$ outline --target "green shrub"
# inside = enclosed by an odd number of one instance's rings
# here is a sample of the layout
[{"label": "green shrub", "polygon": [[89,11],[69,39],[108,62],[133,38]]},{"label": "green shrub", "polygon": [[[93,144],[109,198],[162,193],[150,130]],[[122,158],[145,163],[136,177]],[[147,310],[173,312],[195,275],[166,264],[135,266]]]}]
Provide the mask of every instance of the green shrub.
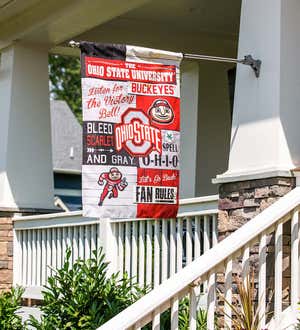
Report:
[{"label": "green shrub", "polygon": [[93,252],[93,258],[86,260],[77,260],[72,267],[70,261],[71,253],[68,249],[63,267],[58,270],[53,270],[55,274],[48,279],[48,285],[43,293],[44,302],[41,308],[43,315],[40,321],[30,317],[29,324],[38,330],[69,330],[86,329],[90,330],[95,329],[110,319],[137,300],[144,294],[146,290],[142,290],[135,284],[126,275],[121,278],[118,274],[114,274],[108,278],[107,273],[107,264],[104,260],[104,256],[101,249],[99,253]]},{"label": "green shrub", "polygon": [[0,293],[0,330],[19,330],[23,329],[22,321],[20,316],[16,315],[15,312],[20,308],[21,302],[21,297],[24,291],[25,290],[19,287],[15,287],[17,288],[13,288],[8,292],[4,292]]}]

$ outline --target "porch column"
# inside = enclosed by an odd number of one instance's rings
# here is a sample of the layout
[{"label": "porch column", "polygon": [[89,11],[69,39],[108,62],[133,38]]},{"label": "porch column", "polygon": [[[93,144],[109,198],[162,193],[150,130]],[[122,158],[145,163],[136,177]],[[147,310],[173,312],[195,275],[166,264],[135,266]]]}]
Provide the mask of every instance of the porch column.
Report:
[{"label": "porch column", "polygon": [[198,63],[190,62],[182,63],[181,70],[182,74],[181,89],[181,133],[182,131],[181,140],[181,145],[180,156],[181,162],[180,198],[190,198],[195,197],[196,189],[196,173],[197,151],[197,134],[198,112],[198,97],[199,75],[199,68]]},{"label": "porch column", "polygon": [[238,57],[241,58],[245,55],[250,54],[262,60],[261,74],[258,80],[248,66],[238,65],[237,71],[235,97],[228,171],[217,176],[217,183],[238,181],[282,176],[291,177],[290,170],[300,165],[300,132],[299,128],[300,118],[300,95],[299,91],[300,79],[299,59],[300,53],[299,42],[300,24],[300,2],[296,0],[243,0],[242,2]]},{"label": "porch column", "polygon": [[1,111],[0,130],[0,211],[8,211],[32,209],[53,209],[53,174],[51,150],[51,140],[48,71],[48,51],[32,46],[17,44],[1,51],[0,76],[0,107]]},{"label": "porch column", "polygon": [[[300,55],[299,38],[300,2],[296,0],[243,0],[242,3],[238,55],[239,59],[250,53],[262,61],[261,73],[258,79],[249,67],[241,65],[237,65],[237,73],[228,171],[217,176],[214,182],[220,184],[219,191],[219,212],[218,229],[219,241],[225,237],[261,212],[295,187],[295,179],[292,175],[291,170],[300,165],[300,74],[299,59]],[[283,266],[284,272],[282,285],[284,294],[283,304],[289,305],[290,268],[289,259],[289,225],[287,222],[284,226]],[[267,283],[267,289],[273,290],[272,267],[268,260]],[[251,250],[251,263],[254,267],[258,259],[256,250]],[[268,236],[267,245],[273,245],[272,236]],[[269,250],[268,258],[274,260]]]}]

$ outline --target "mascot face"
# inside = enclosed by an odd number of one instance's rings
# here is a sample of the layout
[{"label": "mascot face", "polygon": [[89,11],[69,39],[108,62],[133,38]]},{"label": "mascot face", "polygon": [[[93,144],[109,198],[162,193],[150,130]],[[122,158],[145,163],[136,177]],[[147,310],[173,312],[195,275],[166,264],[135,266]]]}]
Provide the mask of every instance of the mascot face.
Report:
[{"label": "mascot face", "polygon": [[156,122],[160,124],[167,124],[172,122],[174,118],[174,114],[172,109],[168,102],[165,100],[161,100],[159,99],[154,102],[149,110],[149,115],[152,121]]},{"label": "mascot face", "polygon": [[109,174],[109,176],[108,174],[110,180],[115,181],[120,180],[122,176],[121,172],[116,168],[111,168]]}]

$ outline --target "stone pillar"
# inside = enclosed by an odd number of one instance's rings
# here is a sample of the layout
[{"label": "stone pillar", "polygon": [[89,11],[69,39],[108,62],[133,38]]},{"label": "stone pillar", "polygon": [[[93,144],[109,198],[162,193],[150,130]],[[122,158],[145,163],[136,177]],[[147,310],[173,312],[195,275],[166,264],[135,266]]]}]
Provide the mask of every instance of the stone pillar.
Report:
[{"label": "stone pillar", "polygon": [[6,217],[0,215],[0,291],[9,289],[12,285],[13,281],[13,231],[12,218],[8,216]]},{"label": "stone pillar", "polygon": [[[294,188],[297,182],[294,177],[289,178],[285,177],[269,178],[228,183],[221,184],[219,191],[219,208],[218,231],[218,240],[222,240],[265,209]],[[283,225],[283,304],[284,308],[289,306],[290,279],[291,275],[290,260],[290,243],[291,239],[290,230],[290,223],[288,222]],[[269,311],[274,311],[274,266],[275,256],[274,235],[272,234],[267,237],[267,281],[266,294]],[[258,245],[251,247],[250,254],[250,266],[255,272],[255,278],[256,288],[258,285]],[[240,274],[242,270],[241,263],[241,259],[235,260],[233,266],[233,273]],[[224,290],[224,274],[219,274],[218,279],[218,284],[220,291]],[[222,321],[222,308],[220,314]],[[258,295],[255,299],[259,300]]]},{"label": "stone pillar", "polygon": [[47,50],[21,44],[17,44],[11,47],[1,51],[0,76],[0,107],[1,111],[0,130],[0,210],[13,211],[30,208],[49,209],[54,208],[53,203],[54,194],[53,185],[53,171],[51,149],[50,113],[49,98],[48,59]]}]

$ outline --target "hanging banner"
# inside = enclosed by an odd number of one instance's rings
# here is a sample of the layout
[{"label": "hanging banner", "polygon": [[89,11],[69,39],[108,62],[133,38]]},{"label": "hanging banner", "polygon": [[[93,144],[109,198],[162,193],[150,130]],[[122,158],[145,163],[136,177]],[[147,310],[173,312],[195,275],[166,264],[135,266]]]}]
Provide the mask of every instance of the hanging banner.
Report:
[{"label": "hanging banner", "polygon": [[125,45],[100,44],[81,42],[82,81],[83,129],[83,151],[82,184],[83,212],[85,216],[105,218],[169,218],[176,217],[178,209],[179,187],[179,173],[180,163],[179,158],[180,136],[180,105],[179,66],[183,54]]}]

